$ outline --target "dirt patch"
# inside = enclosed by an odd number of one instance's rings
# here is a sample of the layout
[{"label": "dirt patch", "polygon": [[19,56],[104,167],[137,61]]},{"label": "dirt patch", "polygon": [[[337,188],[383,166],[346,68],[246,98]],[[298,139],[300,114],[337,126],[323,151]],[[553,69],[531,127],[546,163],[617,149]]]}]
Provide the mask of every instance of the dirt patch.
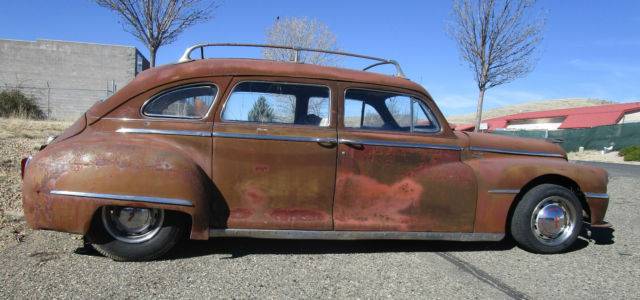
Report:
[{"label": "dirt patch", "polygon": [[21,159],[36,152],[40,145],[44,143],[48,136],[57,135],[70,125],[70,122],[54,121],[37,121],[33,120],[0,118],[0,251],[7,247],[23,240],[27,234],[27,230],[22,209],[20,167]]},{"label": "dirt patch", "polygon": [[601,151],[591,150],[586,150],[582,152],[571,152],[567,153],[569,160],[593,161],[597,162],[618,163],[625,164],[640,165],[640,162],[628,161],[624,161],[623,157],[619,156],[617,151],[606,153],[603,154]]}]

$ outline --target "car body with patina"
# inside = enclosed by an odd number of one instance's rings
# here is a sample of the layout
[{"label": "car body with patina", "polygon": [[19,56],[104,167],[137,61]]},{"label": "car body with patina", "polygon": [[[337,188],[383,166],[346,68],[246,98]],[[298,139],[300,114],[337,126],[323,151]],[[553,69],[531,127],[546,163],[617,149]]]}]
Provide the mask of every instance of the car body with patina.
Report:
[{"label": "car body with patina", "polygon": [[244,59],[189,59],[184,62],[146,70],[108,99],[95,104],[75,123],[35,155],[23,161],[23,204],[26,220],[32,228],[81,234],[100,252],[116,260],[143,260],[156,258],[167,252],[185,232],[193,239],[204,240],[214,237],[294,238],[301,239],[399,239],[499,241],[509,234],[525,249],[546,254],[564,251],[575,241],[584,223],[605,227],[604,217],[608,203],[606,170],[570,163],[561,147],[548,141],[452,130],[426,89],[405,78],[360,71],[299,63]]}]

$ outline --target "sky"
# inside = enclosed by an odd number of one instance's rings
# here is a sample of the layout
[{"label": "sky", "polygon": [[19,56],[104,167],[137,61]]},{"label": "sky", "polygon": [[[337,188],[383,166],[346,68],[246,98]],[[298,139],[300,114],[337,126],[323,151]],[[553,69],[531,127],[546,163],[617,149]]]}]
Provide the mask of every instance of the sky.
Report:
[{"label": "sky", "polygon": [[[460,58],[454,41],[446,34],[445,27],[451,19],[451,1],[332,1],[291,1],[221,0],[212,20],[195,26],[184,32],[175,43],[161,48],[158,55],[158,64],[175,63],[186,47],[203,42],[238,42],[257,43],[264,42],[266,30],[277,17],[309,17],[324,22],[335,35],[341,50],[398,60],[408,77],[426,88],[447,116],[474,112],[478,93],[472,72]],[[544,39],[538,50],[536,68],[525,77],[489,90],[485,98],[485,109],[509,104],[538,100],[564,98],[595,98],[621,102],[640,101],[640,0],[617,1],[540,0],[535,8],[546,16]],[[123,28],[115,14],[87,0],[0,0],[0,39],[28,40],[47,39],[136,46],[148,57],[147,49]],[[260,54],[230,49],[216,50],[215,55],[230,57]]]}]

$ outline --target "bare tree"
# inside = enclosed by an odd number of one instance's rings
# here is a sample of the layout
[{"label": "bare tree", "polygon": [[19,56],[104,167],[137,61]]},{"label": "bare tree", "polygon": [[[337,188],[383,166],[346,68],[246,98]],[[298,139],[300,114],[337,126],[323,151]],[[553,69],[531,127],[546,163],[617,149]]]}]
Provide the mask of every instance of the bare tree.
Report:
[{"label": "bare tree", "polygon": [[451,36],[456,42],[463,60],[467,62],[474,73],[479,91],[476,118],[475,131],[479,130],[482,117],[482,108],[485,91],[493,87],[503,84],[524,76],[532,70],[536,61],[534,55],[536,47],[542,39],[542,33],[544,26],[544,18],[530,15],[536,0],[455,0],[453,7],[453,21],[448,29]]},{"label": "bare tree", "polygon": [[[326,50],[337,50],[336,37],[325,24],[315,19],[309,19],[305,17],[286,17],[281,19],[277,17],[273,25],[267,30],[266,37],[267,44],[273,44],[309,48],[316,48]],[[302,51],[298,59],[299,62],[322,65],[335,65],[337,61],[334,55],[324,53],[306,52]],[[281,61],[294,61],[294,51],[283,49],[270,49],[266,48],[262,51],[264,58]]]},{"label": "bare tree", "polygon": [[175,41],[180,34],[186,29],[191,26],[209,20],[212,16],[212,12],[216,7],[215,2],[204,0],[93,0],[99,5],[115,12],[120,16],[123,27],[127,31],[140,41],[145,44],[149,51],[150,55],[150,63],[153,68],[156,62],[156,55],[159,48],[164,45],[170,44]]}]

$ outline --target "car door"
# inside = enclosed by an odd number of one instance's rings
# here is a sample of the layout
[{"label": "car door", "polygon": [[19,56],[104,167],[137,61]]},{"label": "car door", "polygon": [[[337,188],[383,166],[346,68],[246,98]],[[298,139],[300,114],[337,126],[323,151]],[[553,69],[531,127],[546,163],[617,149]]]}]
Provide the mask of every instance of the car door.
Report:
[{"label": "car door", "polygon": [[476,198],[476,178],[471,168],[461,162],[462,143],[451,130],[440,113],[426,95],[410,91],[367,85],[342,84],[341,89],[340,114],[338,133],[339,138],[337,179],[334,207],[334,228],[338,230],[472,232],[473,228]]},{"label": "car door", "polygon": [[337,151],[336,111],[331,98],[332,82],[285,78],[235,77],[224,101],[219,108],[213,128],[212,178],[228,208],[229,214],[226,224],[219,225],[231,228],[329,230],[333,229],[332,215]]}]

